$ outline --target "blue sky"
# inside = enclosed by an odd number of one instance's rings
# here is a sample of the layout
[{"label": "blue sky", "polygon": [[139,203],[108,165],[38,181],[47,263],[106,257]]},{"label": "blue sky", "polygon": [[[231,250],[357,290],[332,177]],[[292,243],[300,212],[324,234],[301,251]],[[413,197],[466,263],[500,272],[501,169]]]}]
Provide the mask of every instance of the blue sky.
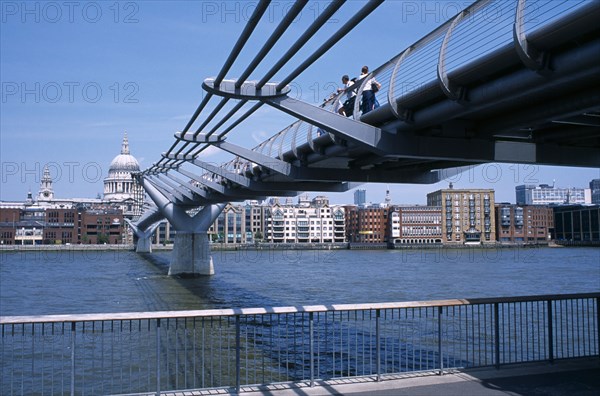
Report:
[{"label": "blue sky", "polygon": [[[29,188],[36,194],[44,165],[49,163],[55,182],[55,194],[59,197],[93,197],[102,192],[102,179],[107,175],[109,162],[119,153],[123,133],[127,130],[132,154],[137,157],[143,169],[151,165],[173,143],[173,133],[183,128],[203,97],[202,80],[217,74],[256,5],[252,2],[143,1],[139,2],[22,2],[2,1],[1,6],[0,37],[0,78],[2,85],[0,116],[0,152],[2,167],[0,200],[23,200]],[[304,100],[317,104],[336,87],[342,74],[357,76],[363,63],[374,68],[385,62],[469,4],[462,1],[390,1],[385,3],[294,82],[295,88]],[[514,185],[526,183],[551,183],[555,179],[558,186],[586,187],[591,179],[600,177],[599,169],[488,164],[471,170],[453,180],[456,187],[495,188],[498,201],[514,201]],[[249,147],[284,128],[292,119],[271,109],[264,109],[261,117],[246,121],[231,134],[231,140]],[[273,1],[268,14],[228,75],[232,78],[240,74],[291,3]],[[327,2],[312,2],[306,7],[266,61],[250,78],[260,78],[272,63],[326,6]],[[322,33],[318,34],[273,80],[282,79],[308,54],[313,51],[354,12],[365,4],[361,1],[351,1],[346,4]],[[435,185],[389,185],[394,203],[425,203],[426,193],[448,186],[446,181]],[[374,202],[383,201],[387,185],[367,183],[367,199]],[[351,191],[343,194],[329,194],[334,203],[353,202]],[[205,160],[219,163],[221,157],[214,155]]]}]

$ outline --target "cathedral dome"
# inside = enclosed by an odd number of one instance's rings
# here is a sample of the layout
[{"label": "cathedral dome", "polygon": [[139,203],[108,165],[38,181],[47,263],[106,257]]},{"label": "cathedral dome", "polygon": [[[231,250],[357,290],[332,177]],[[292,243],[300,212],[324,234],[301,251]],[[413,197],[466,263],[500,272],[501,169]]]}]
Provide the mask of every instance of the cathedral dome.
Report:
[{"label": "cathedral dome", "polygon": [[128,140],[127,135],[126,134],[123,139],[121,153],[114,158],[111,163],[109,167],[109,176],[121,173],[139,172],[140,168],[139,164],[137,160],[134,156],[130,154]]},{"label": "cathedral dome", "polygon": [[140,166],[136,158],[130,154],[127,135],[125,134],[123,139],[121,153],[114,158],[110,164],[108,175],[104,180],[104,200],[111,202],[118,202],[121,206],[126,216],[138,213],[143,199],[143,189],[132,176],[133,173],[140,171]]},{"label": "cathedral dome", "polygon": [[140,171],[140,167],[138,162],[135,157],[129,154],[118,154],[113,160],[110,165],[109,169],[109,173],[118,172],[136,172]]}]

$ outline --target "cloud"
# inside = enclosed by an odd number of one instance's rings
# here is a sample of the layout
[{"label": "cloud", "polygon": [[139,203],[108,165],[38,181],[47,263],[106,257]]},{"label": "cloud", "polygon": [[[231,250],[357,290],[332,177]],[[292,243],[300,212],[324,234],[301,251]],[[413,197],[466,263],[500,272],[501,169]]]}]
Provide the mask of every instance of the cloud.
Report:
[{"label": "cloud", "polygon": [[273,135],[272,131],[271,133],[263,130],[259,130],[261,131],[252,132],[252,135],[251,135],[253,139],[256,143],[260,143],[264,141]]}]

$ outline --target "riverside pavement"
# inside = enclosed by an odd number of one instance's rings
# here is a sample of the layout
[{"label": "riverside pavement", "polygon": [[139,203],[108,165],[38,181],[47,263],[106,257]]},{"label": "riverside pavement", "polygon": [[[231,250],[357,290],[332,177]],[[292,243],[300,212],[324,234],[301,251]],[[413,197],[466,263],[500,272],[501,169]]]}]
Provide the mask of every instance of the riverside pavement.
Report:
[{"label": "riverside pavement", "polygon": [[[564,360],[553,363],[543,362],[502,366],[499,370],[492,367],[486,368],[445,371],[443,375],[433,372],[410,373],[384,376],[378,383],[374,377],[367,377],[321,381],[317,381],[312,389],[307,382],[288,384],[275,384],[266,386],[242,387],[240,395],[251,396],[315,396],[338,395],[367,396],[402,396],[406,395],[427,396],[498,396],[502,395],[543,396],[600,396],[600,357],[595,357]],[[225,389],[206,389],[161,393],[170,396],[221,395],[236,395],[236,392]]]}]

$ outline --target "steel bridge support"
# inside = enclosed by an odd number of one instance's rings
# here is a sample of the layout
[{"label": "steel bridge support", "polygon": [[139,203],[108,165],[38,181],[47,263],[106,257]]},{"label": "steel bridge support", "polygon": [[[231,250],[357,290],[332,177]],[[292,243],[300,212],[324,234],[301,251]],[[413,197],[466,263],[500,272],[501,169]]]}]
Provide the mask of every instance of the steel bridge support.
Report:
[{"label": "steel bridge support", "polygon": [[152,236],[160,224],[164,217],[157,207],[151,209],[144,212],[144,213],[135,223],[129,219],[125,219],[132,230],[134,234],[135,251],[138,253],[151,253],[152,249]]},{"label": "steel bridge support", "polygon": [[157,206],[159,211],[167,218],[176,231],[169,271],[170,276],[174,275],[188,277],[214,275],[214,267],[210,251],[210,246],[207,231],[226,205],[222,203],[204,206],[196,215],[190,216],[183,207],[172,202],[146,178],[142,178],[143,187]]},{"label": "steel bridge support", "polygon": [[161,224],[162,220],[157,221],[148,227],[144,229],[131,222],[128,218],[126,220],[132,229],[134,233],[135,239],[135,249],[136,253],[152,253],[152,236],[157,228]]}]

